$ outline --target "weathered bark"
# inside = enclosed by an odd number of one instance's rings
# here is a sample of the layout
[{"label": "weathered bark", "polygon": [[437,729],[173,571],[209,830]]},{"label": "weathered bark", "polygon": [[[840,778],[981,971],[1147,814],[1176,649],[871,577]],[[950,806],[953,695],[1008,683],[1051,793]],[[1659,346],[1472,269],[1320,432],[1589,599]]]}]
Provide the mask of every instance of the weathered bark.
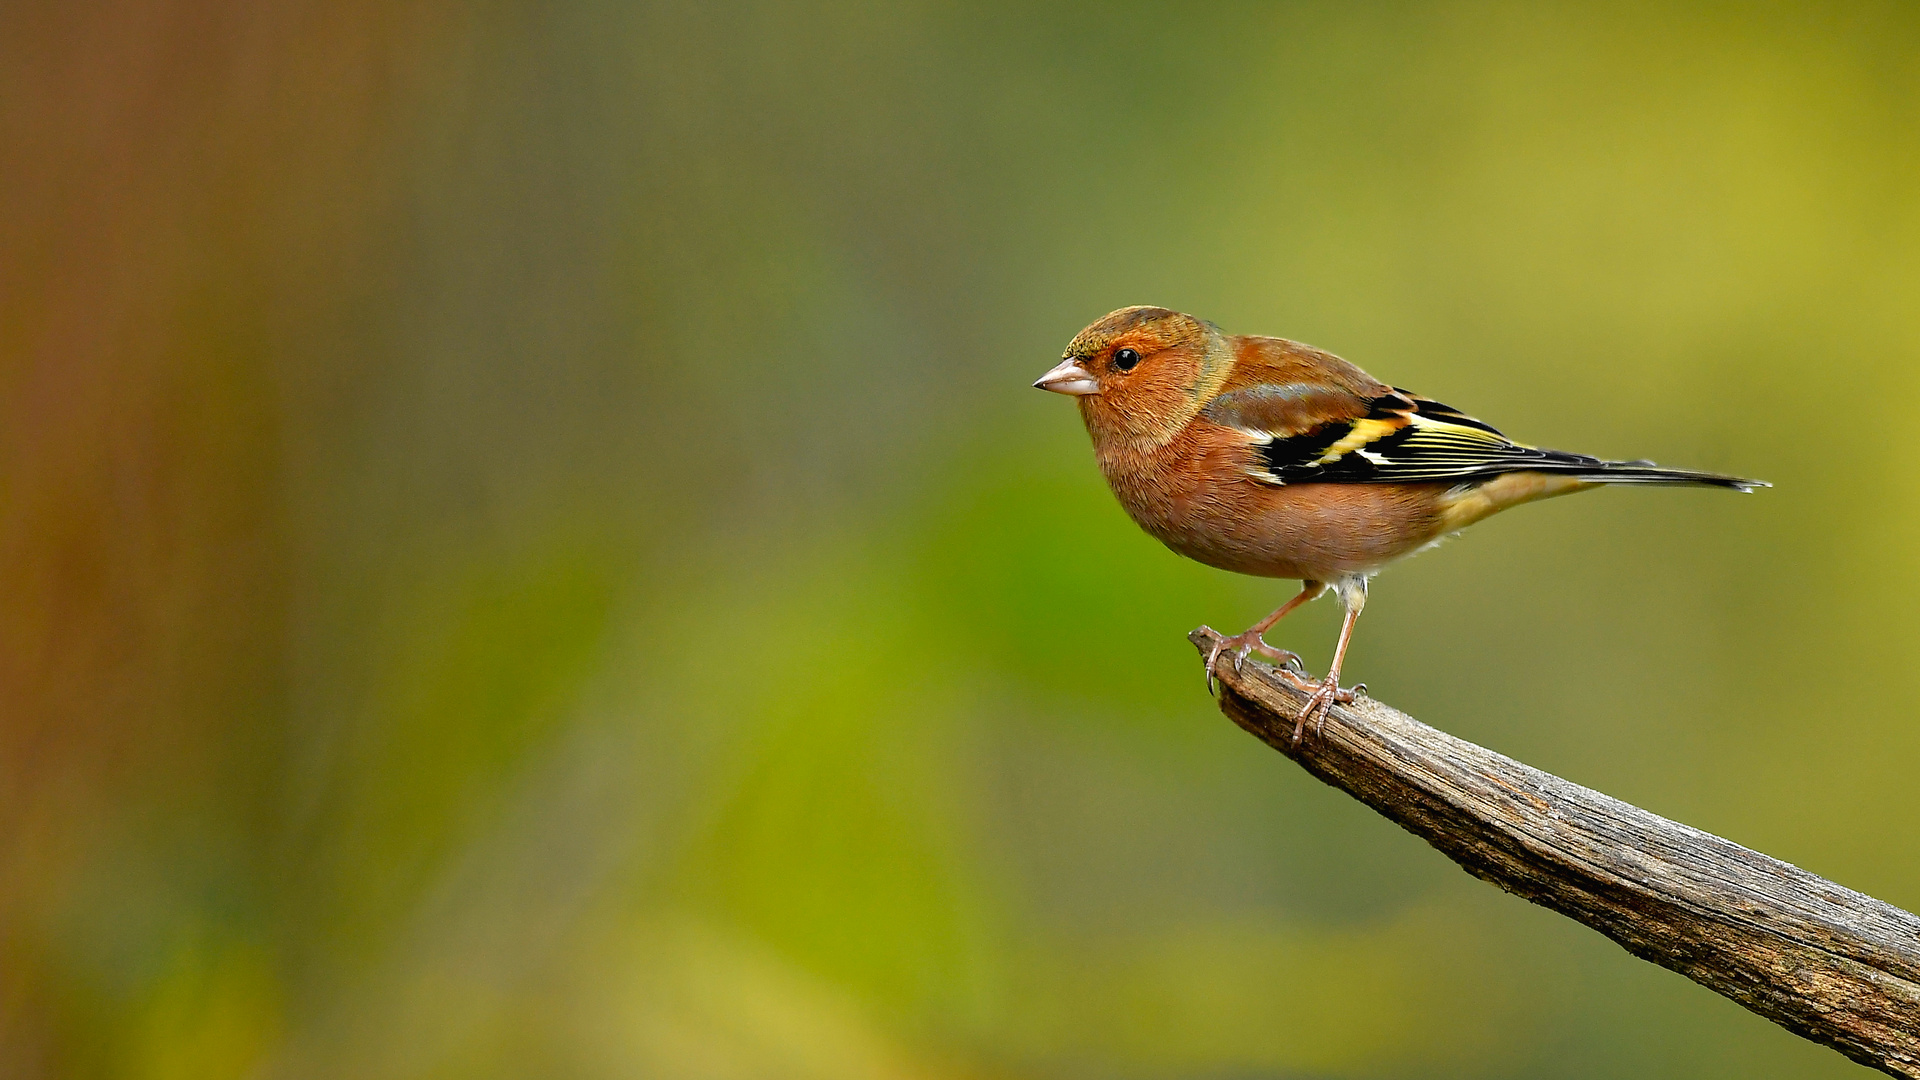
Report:
[{"label": "weathered bark", "polygon": [[[1345,791],[1428,842],[1476,876],[1599,930],[1637,956],[1685,975],[1779,1025],[1891,1075],[1920,1079],[1920,917],[1729,841],[1666,819],[1439,731],[1373,700],[1334,707],[1317,733],[1311,726],[1298,747],[1292,741],[1294,718],[1306,697],[1263,664],[1249,662],[1239,671],[1220,663],[1221,709],[1237,723],[1326,782]],[[1203,627],[1189,636],[1205,657],[1221,636]]]}]

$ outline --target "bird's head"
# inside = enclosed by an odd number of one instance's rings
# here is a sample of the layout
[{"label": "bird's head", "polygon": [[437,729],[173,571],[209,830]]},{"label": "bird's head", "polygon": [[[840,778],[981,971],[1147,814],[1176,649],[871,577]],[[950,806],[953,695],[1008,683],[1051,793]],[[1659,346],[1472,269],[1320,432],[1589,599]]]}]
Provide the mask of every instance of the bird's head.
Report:
[{"label": "bird's head", "polygon": [[1220,391],[1233,365],[1232,343],[1213,324],[1165,308],[1138,306],[1116,310],[1079,332],[1068,345],[1062,361],[1033,384],[1037,388],[1077,396],[1086,424],[1097,442],[1108,439],[1159,444],[1170,439]]}]

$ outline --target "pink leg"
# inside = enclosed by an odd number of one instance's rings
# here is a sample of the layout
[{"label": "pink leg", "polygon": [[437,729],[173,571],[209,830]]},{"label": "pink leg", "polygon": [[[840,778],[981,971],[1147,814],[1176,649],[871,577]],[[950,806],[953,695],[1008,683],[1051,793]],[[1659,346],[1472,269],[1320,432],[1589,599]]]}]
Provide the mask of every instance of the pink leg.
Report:
[{"label": "pink leg", "polygon": [[1210,693],[1214,692],[1216,662],[1223,653],[1232,652],[1232,662],[1236,673],[1249,652],[1256,652],[1285,666],[1300,666],[1300,658],[1291,651],[1273,648],[1265,643],[1262,636],[1264,632],[1297,607],[1316,598],[1326,591],[1328,585],[1317,581],[1304,581],[1302,589],[1297,595],[1243,633],[1222,639],[1209,654],[1206,669],[1207,682]]},{"label": "pink leg", "polygon": [[1341,582],[1340,597],[1346,609],[1341,632],[1326,680],[1313,685],[1313,692],[1297,718],[1293,738],[1295,745],[1301,740],[1304,728],[1309,719],[1314,719],[1316,734],[1320,731],[1326,713],[1334,702],[1345,704],[1355,701],[1355,692],[1339,688],[1339,677],[1356,622],[1364,606],[1366,595],[1366,581],[1358,578],[1357,583]]}]

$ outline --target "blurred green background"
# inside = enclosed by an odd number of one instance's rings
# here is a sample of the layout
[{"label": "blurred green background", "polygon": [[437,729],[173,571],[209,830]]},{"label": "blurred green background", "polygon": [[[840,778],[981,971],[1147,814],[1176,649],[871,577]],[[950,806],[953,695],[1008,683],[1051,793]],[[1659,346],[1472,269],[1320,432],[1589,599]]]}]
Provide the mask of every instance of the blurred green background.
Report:
[{"label": "blurred green background", "polygon": [[[1206,696],[1188,628],[1245,626],[1292,590],[1183,563],[1130,525],[1103,486],[1071,404],[1027,388],[1079,327],[1118,305],[1151,302],[1323,346],[1539,444],[1769,478],[1772,492],[1608,491],[1503,516],[1379,579],[1347,670],[1423,720],[1913,909],[1919,905],[1920,433],[1920,10],[1909,4],[494,3],[93,0],[0,5],[0,1075],[27,1078],[733,1078],[1834,1077],[1866,1071],[1482,882],[1232,728]],[[1320,603],[1273,635],[1324,665],[1338,613]]]}]

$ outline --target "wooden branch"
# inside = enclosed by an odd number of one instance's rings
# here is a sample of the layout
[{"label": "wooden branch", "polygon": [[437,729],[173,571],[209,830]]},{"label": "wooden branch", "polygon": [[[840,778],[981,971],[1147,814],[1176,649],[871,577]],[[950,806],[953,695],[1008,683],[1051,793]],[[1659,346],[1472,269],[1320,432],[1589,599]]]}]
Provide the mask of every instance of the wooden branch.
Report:
[{"label": "wooden branch", "polygon": [[[1893,1076],[1920,1078],[1920,917],[1726,840],[1669,820],[1434,729],[1368,698],[1332,709],[1318,734],[1310,727],[1299,746],[1292,745],[1294,718],[1306,697],[1265,665],[1249,660],[1238,673],[1224,660],[1219,666],[1222,710],[1235,722],[1327,783],[1343,790],[1440,850],[1477,877],[1599,930],[1635,955],[1680,973],[1786,1028]],[[1189,635],[1204,657],[1221,638],[1204,626]]]}]

